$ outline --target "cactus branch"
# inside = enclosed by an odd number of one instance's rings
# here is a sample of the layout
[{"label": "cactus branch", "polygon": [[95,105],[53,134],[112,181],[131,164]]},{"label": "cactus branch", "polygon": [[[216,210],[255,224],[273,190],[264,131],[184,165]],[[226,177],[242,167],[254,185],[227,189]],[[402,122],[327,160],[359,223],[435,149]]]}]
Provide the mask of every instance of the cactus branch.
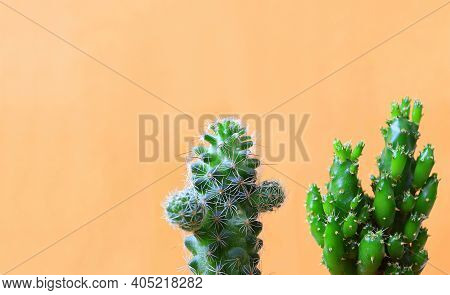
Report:
[{"label": "cactus branch", "polygon": [[407,97],[400,102],[391,104],[391,117],[381,131],[385,144],[383,151],[377,159],[379,171],[378,176],[371,176],[371,186],[375,197],[370,197],[362,190],[358,176],[358,161],[364,147],[362,141],[353,147],[336,139],[333,143],[334,154],[333,163],[330,169],[330,181],[326,186],[327,191],[322,197],[318,186],[313,184],[307,192],[306,201],[307,219],[312,235],[323,251],[323,261],[331,274],[420,274],[428,261],[428,253],[424,248],[428,238],[428,231],[422,224],[424,219],[428,218],[436,199],[439,180],[435,173],[431,174],[434,163],[434,148],[427,144],[416,159],[414,156],[419,136],[418,128],[422,118],[422,103],[415,101],[411,111],[411,100]]}]

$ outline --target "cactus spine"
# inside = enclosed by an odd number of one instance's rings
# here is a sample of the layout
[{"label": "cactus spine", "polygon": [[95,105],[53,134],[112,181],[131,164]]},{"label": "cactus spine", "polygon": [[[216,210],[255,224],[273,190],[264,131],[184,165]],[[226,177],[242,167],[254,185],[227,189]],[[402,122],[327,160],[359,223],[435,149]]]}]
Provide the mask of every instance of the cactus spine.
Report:
[{"label": "cactus spine", "polygon": [[362,190],[358,176],[358,160],[365,145],[361,141],[353,149],[349,143],[343,145],[338,139],[334,143],[334,160],[329,172],[330,180],[326,186],[327,194],[321,196],[319,189],[315,184],[311,185],[307,193],[306,206],[311,233],[316,241],[323,249],[323,262],[332,274],[420,274],[428,259],[428,254],[424,247],[428,237],[427,229],[422,226],[422,221],[428,217],[436,199],[438,183],[437,174],[430,174],[434,163],[434,152],[432,146],[427,144],[415,160],[414,155],[419,134],[418,129],[422,114],[422,104],[416,100],[411,111],[409,98],[404,98],[401,103],[392,103],[391,118],[387,122],[387,127],[380,129],[386,143],[381,155],[377,160],[380,175],[371,177],[374,197],[370,197]]},{"label": "cactus spine", "polygon": [[260,161],[251,155],[250,148],[254,145],[251,137],[246,134],[246,129],[240,126],[238,121],[225,119],[210,125],[211,132],[201,136],[205,144],[193,148],[194,160],[188,164],[189,177],[187,187],[170,195],[165,205],[166,216],[169,222],[193,234],[185,238],[185,247],[194,255],[189,262],[189,269],[195,274],[260,274],[258,267],[260,258],[258,252],[264,244],[258,236],[262,229],[262,223],[258,221],[259,214],[280,207],[285,197],[284,193],[279,183],[275,181],[264,181],[258,184],[256,170],[260,165]]}]

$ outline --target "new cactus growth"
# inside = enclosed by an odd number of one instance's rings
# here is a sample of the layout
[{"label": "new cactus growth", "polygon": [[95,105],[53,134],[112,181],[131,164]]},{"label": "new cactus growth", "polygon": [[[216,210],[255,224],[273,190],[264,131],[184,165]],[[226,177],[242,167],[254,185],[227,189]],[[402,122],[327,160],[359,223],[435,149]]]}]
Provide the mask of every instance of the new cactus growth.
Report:
[{"label": "new cactus growth", "polygon": [[416,100],[411,111],[409,98],[404,98],[401,103],[392,103],[391,116],[386,127],[381,129],[386,145],[377,161],[380,175],[371,177],[374,197],[370,197],[362,190],[358,176],[358,160],[365,145],[362,141],[352,148],[349,143],[343,145],[338,139],[334,143],[334,160],[329,172],[330,180],[326,187],[327,193],[322,196],[316,184],[311,185],[307,193],[306,206],[311,233],[316,241],[323,250],[323,262],[331,274],[420,274],[428,259],[428,254],[424,247],[428,237],[427,229],[422,226],[422,222],[428,217],[436,199],[438,183],[437,174],[430,174],[434,163],[434,151],[430,144],[426,146],[415,159],[414,155],[419,134],[418,129],[422,114],[422,104]]},{"label": "new cactus growth", "polygon": [[257,237],[262,229],[262,223],[258,221],[259,214],[280,207],[285,197],[284,193],[279,183],[275,181],[264,181],[257,184],[257,174],[256,170],[260,165],[260,161],[252,155],[250,150],[253,145],[252,138],[246,134],[246,129],[241,126],[238,121],[225,119],[210,125],[210,132],[202,136],[204,144],[193,148],[193,159],[188,165],[189,176],[187,187],[170,195],[165,205],[166,216],[169,222],[193,234],[185,238],[185,247],[194,255],[189,262],[189,269],[195,274],[260,274],[258,267],[260,258],[258,252],[264,243]]}]

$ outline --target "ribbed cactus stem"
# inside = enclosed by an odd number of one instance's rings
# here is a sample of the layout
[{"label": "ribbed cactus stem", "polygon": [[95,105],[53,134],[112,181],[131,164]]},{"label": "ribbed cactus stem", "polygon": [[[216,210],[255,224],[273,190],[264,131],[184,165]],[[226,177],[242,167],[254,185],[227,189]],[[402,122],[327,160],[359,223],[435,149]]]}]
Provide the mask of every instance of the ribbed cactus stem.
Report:
[{"label": "ribbed cactus stem", "polygon": [[252,138],[246,134],[246,129],[241,126],[238,121],[225,119],[210,125],[210,132],[202,136],[205,145],[200,145],[192,149],[194,161],[188,164],[189,175],[187,187],[170,195],[165,206],[166,215],[169,222],[192,234],[185,239],[185,247],[194,255],[189,262],[189,269],[195,274],[261,274],[258,266],[260,258],[258,253],[264,243],[258,237],[262,229],[262,223],[258,221],[259,213],[271,211],[281,206],[286,197],[279,183],[275,181],[264,181],[258,184],[256,170],[260,165],[260,161],[252,155],[250,149],[253,145]]},{"label": "ribbed cactus stem", "polygon": [[311,186],[307,193],[306,206],[311,232],[316,241],[323,249],[323,261],[331,274],[420,274],[428,260],[428,252],[424,249],[428,236],[427,229],[423,227],[423,220],[428,218],[436,199],[439,180],[436,174],[431,174],[434,163],[434,148],[427,144],[416,159],[414,155],[419,135],[418,129],[422,116],[422,104],[416,100],[411,111],[411,101],[407,96],[399,103],[393,103],[391,107],[391,117],[387,122],[387,126],[380,130],[386,145],[377,160],[379,171],[378,176],[371,176],[371,186],[375,197],[370,197],[362,190],[358,176],[358,160],[365,145],[361,142],[353,147],[338,140],[333,141],[334,157],[330,172],[330,180],[326,187],[327,191],[322,197],[316,185]]}]

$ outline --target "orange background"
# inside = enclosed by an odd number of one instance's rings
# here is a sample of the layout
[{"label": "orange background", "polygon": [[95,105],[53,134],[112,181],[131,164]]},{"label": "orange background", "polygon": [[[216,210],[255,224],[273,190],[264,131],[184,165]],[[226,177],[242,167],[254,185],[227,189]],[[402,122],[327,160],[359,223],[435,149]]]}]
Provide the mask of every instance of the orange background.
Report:
[{"label": "orange background", "polygon": [[[185,168],[176,171],[42,252],[46,247],[181,164],[173,160],[140,164],[138,154],[138,114],[166,114],[177,115],[176,111],[4,5],[0,4],[0,271],[4,273],[35,254],[36,256],[12,270],[9,274],[187,274],[181,232],[168,226],[163,217],[161,204],[169,192],[184,185]],[[5,1],[8,5],[194,117],[204,113],[263,113],[321,79],[443,4],[444,0],[416,1],[70,1]],[[334,138],[365,140],[366,148],[361,160],[360,177],[368,190],[369,174],[376,172],[375,157],[382,149],[382,140],[379,130],[387,117],[391,101],[405,95],[422,98],[425,114],[422,122],[419,148],[429,142],[436,146],[436,169],[442,179],[437,201],[427,225],[432,236],[427,245],[431,259],[424,274],[450,272],[449,166],[450,89],[450,4],[443,8],[367,54],[278,109],[276,113],[312,114],[303,137],[311,161],[280,161],[275,167],[301,184],[326,183]],[[265,166],[261,171],[261,179],[276,178],[284,182],[289,198],[279,211],[264,216],[262,271],[266,274],[327,274],[326,269],[319,264],[321,251],[310,235],[305,219],[304,188]],[[273,143],[287,139],[275,133]]]}]

